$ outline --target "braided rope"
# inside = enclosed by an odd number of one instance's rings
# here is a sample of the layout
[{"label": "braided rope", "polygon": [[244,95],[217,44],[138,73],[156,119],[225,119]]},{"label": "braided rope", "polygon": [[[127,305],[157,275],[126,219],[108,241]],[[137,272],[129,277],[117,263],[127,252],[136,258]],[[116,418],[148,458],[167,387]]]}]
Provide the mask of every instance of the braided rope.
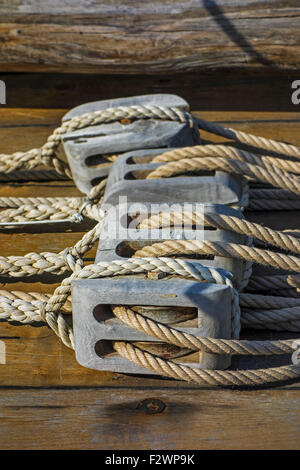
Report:
[{"label": "braided rope", "polygon": [[[46,205],[50,207],[56,207],[60,210],[60,206],[65,206],[67,205],[75,208],[80,206],[83,202],[83,198],[79,197],[0,197],[0,207],[3,208],[19,209],[20,208],[35,208],[41,205]],[[0,213],[3,214],[3,212]]]},{"label": "braided rope", "polygon": [[[86,203],[85,202],[84,198],[77,197],[71,198],[44,198],[38,197],[40,198],[30,198],[29,202],[25,201],[22,205],[21,202],[18,207],[4,210],[0,212],[0,224],[6,225],[5,223],[24,222],[25,224],[31,221],[56,221],[67,220],[72,221],[72,216],[78,215],[82,215],[96,221],[102,220],[101,212],[96,204]],[[91,193],[96,196],[98,187],[95,187]],[[19,198],[23,200],[27,198]],[[1,198],[0,200],[0,208],[1,206]]]},{"label": "braided rope", "polygon": [[[42,320],[41,312],[44,304],[48,301],[51,295],[49,294],[37,292],[30,292],[30,293],[18,291],[10,291],[0,290],[0,320],[13,321],[25,324],[31,324],[37,322],[41,322]],[[69,300],[64,307],[69,313],[71,310],[71,304]]]},{"label": "braided rope", "polygon": [[23,204],[15,208],[6,209],[0,213],[0,223],[15,221],[22,222],[20,221],[37,220],[57,220],[72,216],[77,212],[83,203],[83,198],[30,198],[30,200],[25,200]]},{"label": "braided rope", "polygon": [[24,256],[10,256],[6,257],[0,256],[0,275],[16,278],[21,278],[49,273],[57,275],[61,275],[69,272],[73,270],[74,263],[83,256],[86,252],[90,250],[94,243],[98,240],[101,227],[101,221],[96,226],[84,235],[73,247],[64,249],[62,252],[58,253],[47,252],[39,253],[32,252],[28,253]]},{"label": "braided rope", "polygon": [[28,151],[24,152],[17,152],[13,154],[9,155],[5,154],[0,154],[0,171],[5,174],[12,173],[21,170],[31,170],[44,163],[48,168],[54,168],[57,173],[66,176],[72,180],[71,172],[67,164],[58,158],[53,154],[53,158],[43,162],[43,147],[40,149],[32,149]]},{"label": "braided rope", "polygon": [[40,149],[32,149],[26,152],[16,152],[10,155],[4,154],[0,154],[0,169],[1,173],[5,173],[12,172],[22,169],[29,170],[34,169],[40,162],[40,156],[41,152]]}]

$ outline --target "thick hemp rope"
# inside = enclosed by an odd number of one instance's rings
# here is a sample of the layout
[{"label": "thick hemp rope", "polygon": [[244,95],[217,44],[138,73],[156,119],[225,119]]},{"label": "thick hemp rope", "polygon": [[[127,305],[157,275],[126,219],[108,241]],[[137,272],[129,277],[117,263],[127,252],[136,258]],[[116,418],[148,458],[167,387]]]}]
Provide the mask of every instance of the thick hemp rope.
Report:
[{"label": "thick hemp rope", "polygon": [[[206,267],[190,261],[163,257],[159,254],[173,255],[202,253],[217,256],[230,256],[294,272],[299,272],[299,258],[287,254],[275,253],[246,245],[218,243],[202,246],[183,241],[172,246],[165,242],[146,247],[136,253],[131,259],[84,266],[82,257],[98,239],[102,220],[101,201],[106,181],[102,182],[92,189],[85,203],[79,198],[66,198],[62,200],[36,200],[26,201],[2,199],[2,207],[7,208],[2,213],[4,223],[25,223],[32,220],[49,222],[78,214],[98,221],[97,225],[74,246],[58,254],[50,253],[30,253],[22,257],[1,257],[0,264],[3,274],[19,277],[46,272],[64,275],[73,270],[71,277],[66,278],[50,297],[45,294],[13,292],[0,292],[0,317],[13,321],[28,322],[45,321],[67,346],[74,347],[73,331],[68,318],[71,280],[123,275],[137,273],[159,272],[172,276],[180,276],[204,282],[215,282],[227,285],[232,292],[232,327],[233,337],[238,337],[240,323],[257,328],[288,328],[292,331],[299,331],[298,298],[292,298],[240,294],[240,304],[243,310],[240,317],[238,295],[224,271]],[[41,164],[54,168],[58,173],[70,176],[68,165],[57,157],[57,150],[62,134],[88,126],[125,119],[159,119],[187,122],[195,131],[196,125],[208,131],[253,147],[258,147],[279,155],[287,155],[293,159],[288,161],[271,155],[260,156],[231,147],[211,145],[176,150],[156,157],[153,161],[164,163],[148,175],[148,178],[167,177],[188,172],[200,172],[204,170],[218,170],[243,175],[252,180],[264,182],[278,188],[249,189],[250,207],[267,208],[271,205],[288,208],[298,207],[300,161],[300,149],[292,145],[258,137],[195,118],[188,113],[179,109],[150,106],[133,106],[108,109],[104,111],[86,114],[64,122],[53,133],[42,148],[24,152],[18,152],[10,156],[0,154],[0,169],[5,173],[32,169]],[[300,377],[299,365],[286,366],[278,368],[241,371],[205,371],[168,361],[141,349],[139,345],[116,341],[113,346],[119,354],[160,374],[195,382],[219,385],[254,385]],[[174,328],[143,316],[129,308],[115,306],[114,314],[124,322],[141,331],[151,331],[155,337],[184,349],[197,350],[220,354],[282,354],[291,353],[295,350],[292,341],[270,341],[258,342],[201,338],[183,333]],[[299,243],[297,235],[275,231],[240,219],[211,218],[202,221],[212,226],[253,236],[259,240],[299,255]],[[289,286],[297,291],[300,286],[297,274],[268,276],[268,281],[272,287],[279,283],[283,292],[290,291]],[[156,257],[136,258],[154,252]],[[199,215],[191,214],[191,222]],[[260,280],[254,276],[252,285]]]},{"label": "thick hemp rope", "polygon": [[287,274],[274,274],[276,275],[260,276],[252,276],[247,287],[253,290],[286,290],[292,287],[296,287],[295,282],[297,275]]},{"label": "thick hemp rope", "polygon": [[183,380],[201,385],[226,386],[253,386],[271,384],[275,382],[300,378],[300,365],[281,366],[276,368],[232,371],[210,370],[206,370],[175,363],[174,361],[166,360],[142,350],[127,342],[115,341],[113,346],[121,356],[141,366],[151,370],[156,373],[179,380]]},{"label": "thick hemp rope", "polygon": [[139,225],[139,229],[151,229],[182,225],[187,226],[191,226],[195,225],[200,227],[203,225],[231,231],[249,236],[255,238],[293,253],[300,254],[300,239],[286,234],[283,232],[273,230],[237,217],[211,213],[195,213],[186,211],[184,212],[162,212],[152,215],[146,219],[141,221]]},{"label": "thick hemp rope", "polygon": [[206,157],[211,157],[218,158],[220,157],[239,160],[253,164],[276,170],[277,168],[291,173],[300,174],[300,161],[286,160],[270,156],[259,156],[249,152],[230,146],[212,144],[208,145],[201,145],[190,147],[181,148],[166,152],[153,158],[152,161],[154,163],[158,162],[163,163],[181,160],[185,158]]},{"label": "thick hemp rope", "polygon": [[212,157],[195,157],[187,160],[187,158],[162,165],[148,174],[146,179],[164,178],[186,173],[196,173],[204,170],[217,171],[217,170],[247,176],[259,181],[270,184],[276,187],[287,190],[299,195],[300,194],[299,179],[287,172],[276,167],[268,168],[235,159],[218,158],[216,159]]},{"label": "thick hemp rope", "polygon": [[299,267],[300,259],[294,256],[279,253],[239,244],[226,242],[214,242],[206,240],[201,241],[195,240],[167,240],[162,242],[158,242],[141,248],[135,252],[134,256],[138,257],[186,255],[199,254],[235,258],[268,266],[299,272]]},{"label": "thick hemp rope", "polygon": [[249,202],[248,200],[247,210],[255,210],[253,211],[262,210],[300,210],[300,197],[292,192],[279,189],[272,188],[264,189],[260,189],[250,188],[249,193]]}]

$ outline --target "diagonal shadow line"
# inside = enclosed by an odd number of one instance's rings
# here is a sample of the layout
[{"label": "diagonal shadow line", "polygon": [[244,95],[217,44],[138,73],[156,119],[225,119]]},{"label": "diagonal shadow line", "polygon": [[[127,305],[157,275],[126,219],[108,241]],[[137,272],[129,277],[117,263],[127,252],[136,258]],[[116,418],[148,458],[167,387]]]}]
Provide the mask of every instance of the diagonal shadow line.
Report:
[{"label": "diagonal shadow line", "polygon": [[270,66],[274,68],[279,68],[277,64],[273,61],[265,57],[259,52],[255,50],[250,42],[238,31],[233,23],[228,19],[226,15],[223,11],[217,4],[214,0],[202,0],[203,5],[209,13],[213,19],[220,27],[229,38],[241,49],[248,55],[254,59],[261,64]]}]

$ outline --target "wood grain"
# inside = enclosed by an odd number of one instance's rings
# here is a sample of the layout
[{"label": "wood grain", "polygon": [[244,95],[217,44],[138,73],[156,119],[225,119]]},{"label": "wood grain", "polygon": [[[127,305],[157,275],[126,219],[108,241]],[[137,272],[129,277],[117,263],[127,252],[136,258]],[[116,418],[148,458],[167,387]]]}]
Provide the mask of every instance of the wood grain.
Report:
[{"label": "wood grain", "polygon": [[299,53],[300,31],[299,25],[300,9],[292,0],[248,0],[241,2],[230,0],[217,1],[213,0],[192,0],[186,1],[174,0],[146,2],[130,2],[125,4],[120,0],[114,0],[110,2],[83,0],[74,4],[66,0],[45,5],[38,1],[13,0],[0,6],[0,40],[1,44],[0,61],[2,71],[30,71],[97,72],[115,74],[153,74],[170,73],[194,70],[198,71],[236,68],[295,69],[300,67]]},{"label": "wood grain", "polygon": [[[0,445],[1,449],[135,449],[258,449],[299,449],[299,426],[300,396],[298,391],[279,391],[239,392],[227,390],[218,391],[168,390],[157,387],[153,389],[123,389],[117,391],[113,389],[57,390],[0,390]],[[153,400],[165,407],[161,412],[151,413]]]}]

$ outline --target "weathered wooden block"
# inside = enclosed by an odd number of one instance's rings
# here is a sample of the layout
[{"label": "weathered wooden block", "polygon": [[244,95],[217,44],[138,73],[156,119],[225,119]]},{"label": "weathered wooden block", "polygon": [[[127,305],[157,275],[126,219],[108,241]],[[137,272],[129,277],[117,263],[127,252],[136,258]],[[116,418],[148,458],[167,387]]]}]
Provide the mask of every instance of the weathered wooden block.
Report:
[{"label": "weathered wooden block", "polygon": [[[108,175],[112,164],[108,157],[114,155],[118,155],[130,150],[145,148],[160,148],[189,146],[200,142],[199,133],[187,123],[150,119],[131,121],[126,120],[88,127],[64,134],[62,138],[63,147],[70,166],[75,183],[82,192],[88,193],[93,185]],[[185,111],[189,111],[189,106],[187,102],[176,95],[162,94],[157,94],[92,102],[77,107],[68,112],[64,117],[64,121],[88,112],[94,112],[122,106],[145,105],[155,105],[169,107],[175,107]]]},{"label": "weathered wooden block", "polygon": [[[172,239],[176,240],[221,241],[242,244],[246,243],[246,236],[228,231],[200,226],[192,228],[188,226],[169,228],[171,227],[160,228],[153,230],[141,229],[137,227],[139,220],[141,220],[146,216],[157,214],[161,212],[171,212],[175,210],[182,213],[186,210],[192,212],[197,212],[201,214],[211,214],[215,213],[220,214],[243,218],[242,212],[227,206],[218,204],[189,204],[179,203],[170,205],[162,203],[161,204],[139,203],[126,203],[108,209],[105,215],[102,226],[100,236],[100,240],[96,257],[96,262],[101,261],[108,261],[126,259],[133,253],[144,246],[153,244],[157,242]],[[223,269],[233,274],[234,285],[238,288],[244,277],[245,263],[241,260],[232,258],[217,256],[208,257],[204,255],[197,255],[197,260],[205,265]]]},{"label": "weathered wooden block", "polygon": [[[125,325],[114,316],[110,307],[112,303],[116,305],[126,305],[182,307],[194,307],[197,311],[197,327],[175,327],[180,330],[204,337],[231,338],[231,318],[232,298],[229,286],[212,284],[180,279],[157,280],[125,278],[112,278],[110,279],[78,280],[72,281],[72,298],[76,359],[82,366],[94,369],[126,373],[153,374],[151,371],[121,357],[114,351],[112,343],[116,340],[138,342],[160,342],[151,336],[146,335]],[[215,355],[201,352],[197,361],[188,364],[196,367],[208,369],[224,369],[230,365],[230,356]]]},{"label": "weathered wooden block", "polygon": [[[231,338],[232,294],[227,286],[203,283],[181,279],[164,279],[164,276],[149,276],[137,274],[106,279],[76,281],[72,282],[72,297],[76,358],[81,365],[98,370],[108,370],[118,372],[148,374],[152,372],[119,356],[113,349],[113,340],[153,343],[158,341],[127,326],[113,315],[112,305],[150,306],[152,318],[154,313],[157,320],[161,321],[160,311],[155,312],[152,307],[168,307],[171,311],[171,322],[175,320],[178,307],[196,308],[197,324],[191,328],[183,325],[176,326],[181,330],[200,336]],[[96,261],[126,260],[130,250],[164,239],[163,229],[157,229],[158,234],[157,239],[149,238],[148,230],[132,228],[132,219],[137,215],[141,218],[151,210],[152,215],[166,209],[163,204],[135,203],[130,206],[117,207],[115,211],[107,211],[103,221]],[[220,230],[203,230],[199,237],[199,228],[188,227],[184,233],[176,232],[176,228],[170,231],[170,238],[193,239],[197,231],[197,239],[221,240],[239,242],[245,240],[243,236]],[[230,366],[230,357],[196,352],[198,361],[194,359],[187,364],[206,369],[224,369]],[[197,262],[216,267],[222,271],[227,270],[233,272],[236,283],[243,277],[243,263],[233,259],[217,257],[211,260],[197,260]],[[242,213],[229,207],[220,205],[200,205],[203,212],[212,212],[242,217]],[[119,223],[127,234],[126,239],[121,239],[118,233]],[[161,349],[166,357],[169,353],[169,346],[162,344]],[[199,205],[190,205],[191,210],[199,209]],[[182,360],[179,354],[178,363]],[[116,231],[112,228],[116,224]]]},{"label": "weathered wooden block", "polygon": [[241,177],[219,171],[213,172],[208,176],[206,172],[199,176],[181,176],[169,178],[155,179],[146,179],[147,174],[162,164],[160,163],[149,163],[152,157],[163,153],[167,150],[159,147],[159,149],[146,149],[129,152],[121,156],[114,164],[109,175],[103,202],[115,205],[119,204],[119,197],[126,196],[130,202],[184,202],[213,203],[229,205],[233,205],[238,204],[242,197],[244,188],[243,181]]}]

